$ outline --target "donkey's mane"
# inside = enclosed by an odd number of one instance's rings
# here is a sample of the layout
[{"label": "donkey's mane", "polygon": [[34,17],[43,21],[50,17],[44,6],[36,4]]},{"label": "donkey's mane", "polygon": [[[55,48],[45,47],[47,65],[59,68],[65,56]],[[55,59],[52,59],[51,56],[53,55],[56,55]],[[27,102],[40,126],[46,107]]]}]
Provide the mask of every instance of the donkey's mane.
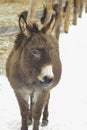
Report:
[{"label": "donkey's mane", "polygon": [[25,35],[24,34],[20,32],[20,33],[16,35],[16,38],[14,42],[15,44],[16,50],[18,48],[25,37]]},{"label": "donkey's mane", "polygon": [[37,25],[38,24],[34,23],[31,25],[32,24],[28,25],[27,26],[28,31],[32,34],[33,33],[37,33],[41,31],[39,30]]}]

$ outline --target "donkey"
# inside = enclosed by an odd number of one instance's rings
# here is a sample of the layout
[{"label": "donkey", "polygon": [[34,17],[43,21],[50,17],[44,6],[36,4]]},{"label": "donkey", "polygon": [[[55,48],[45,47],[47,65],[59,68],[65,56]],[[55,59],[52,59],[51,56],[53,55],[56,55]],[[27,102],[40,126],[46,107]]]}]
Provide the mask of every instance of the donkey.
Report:
[{"label": "donkey", "polygon": [[[46,126],[48,123],[48,106],[50,95],[50,90],[54,87],[56,86],[60,79],[61,75],[61,63],[59,53],[59,46],[56,37],[55,37],[51,35],[47,34],[47,32],[49,29],[49,24],[45,26],[40,29],[39,30],[37,24],[28,25],[22,14],[19,19],[19,25],[21,32],[17,35],[14,46],[11,53],[10,54],[7,61],[6,70],[8,79],[13,89],[18,101],[22,118],[22,123],[21,130],[28,130],[28,125],[32,124],[33,122],[33,130],[39,130],[39,123],[41,115],[43,110],[42,126]],[[28,100],[30,96],[30,103],[28,103]],[[23,24],[24,26],[21,25]]]}]

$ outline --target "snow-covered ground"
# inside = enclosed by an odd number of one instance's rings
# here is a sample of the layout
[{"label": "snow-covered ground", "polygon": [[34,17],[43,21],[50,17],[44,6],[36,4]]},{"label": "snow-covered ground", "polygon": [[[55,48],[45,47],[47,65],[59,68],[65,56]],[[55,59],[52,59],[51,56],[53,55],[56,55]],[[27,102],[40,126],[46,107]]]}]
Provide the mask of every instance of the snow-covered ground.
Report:
[{"label": "snow-covered ground", "polygon": [[[78,17],[78,25],[76,26],[70,26],[69,33],[67,34],[61,34],[60,39],[60,52],[63,70],[61,80],[58,86],[51,91],[51,97],[49,107],[49,122],[48,126],[43,128],[41,127],[40,126],[40,130],[87,130],[87,14],[83,14],[83,18],[79,19]],[[0,130],[20,130],[21,122],[21,118],[18,105],[12,89],[11,88],[6,77],[4,76],[0,76]],[[29,130],[33,129],[30,125]]]}]

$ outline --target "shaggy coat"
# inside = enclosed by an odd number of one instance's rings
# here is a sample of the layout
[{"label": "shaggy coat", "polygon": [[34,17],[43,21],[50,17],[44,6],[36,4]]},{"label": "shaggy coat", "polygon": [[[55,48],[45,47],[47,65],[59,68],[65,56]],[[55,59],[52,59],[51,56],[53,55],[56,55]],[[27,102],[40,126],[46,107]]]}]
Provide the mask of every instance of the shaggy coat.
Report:
[{"label": "shaggy coat", "polygon": [[[28,130],[28,124],[29,126],[32,122],[33,124],[33,130],[39,130],[39,122],[41,115],[42,110],[43,108],[43,112],[42,125],[43,126],[47,125],[48,121],[48,106],[50,94],[50,90],[54,87],[56,86],[60,79],[61,73],[61,63],[59,53],[59,46],[57,40],[54,36],[44,33],[44,31],[38,29],[36,25],[34,24],[31,26],[27,25],[25,21],[23,22],[26,24],[26,28],[24,31],[23,29],[21,24],[20,23],[21,29],[20,27],[21,31],[17,36],[16,41],[15,39],[15,44],[8,58],[6,67],[7,75],[9,81],[11,85],[14,90],[16,96],[20,107],[20,110],[22,118],[22,125],[21,130]],[[28,100],[30,96],[30,105],[28,105]]]}]

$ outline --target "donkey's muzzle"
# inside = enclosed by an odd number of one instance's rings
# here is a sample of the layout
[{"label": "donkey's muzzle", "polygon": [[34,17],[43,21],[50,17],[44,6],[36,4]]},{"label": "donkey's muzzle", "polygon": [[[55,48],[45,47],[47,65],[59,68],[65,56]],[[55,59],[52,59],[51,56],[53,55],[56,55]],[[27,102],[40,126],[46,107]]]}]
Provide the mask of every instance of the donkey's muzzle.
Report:
[{"label": "donkey's muzzle", "polygon": [[47,87],[51,86],[54,78],[54,75],[51,63],[50,65],[44,66],[42,67],[40,75],[38,75],[38,79],[43,87]]},{"label": "donkey's muzzle", "polygon": [[53,78],[48,78],[46,75],[43,79],[45,84],[50,84],[53,80]]},{"label": "donkey's muzzle", "polygon": [[52,82],[53,82],[53,78],[50,78],[46,76],[43,77],[43,82],[41,82],[41,83],[43,87],[47,87],[51,86]]}]

